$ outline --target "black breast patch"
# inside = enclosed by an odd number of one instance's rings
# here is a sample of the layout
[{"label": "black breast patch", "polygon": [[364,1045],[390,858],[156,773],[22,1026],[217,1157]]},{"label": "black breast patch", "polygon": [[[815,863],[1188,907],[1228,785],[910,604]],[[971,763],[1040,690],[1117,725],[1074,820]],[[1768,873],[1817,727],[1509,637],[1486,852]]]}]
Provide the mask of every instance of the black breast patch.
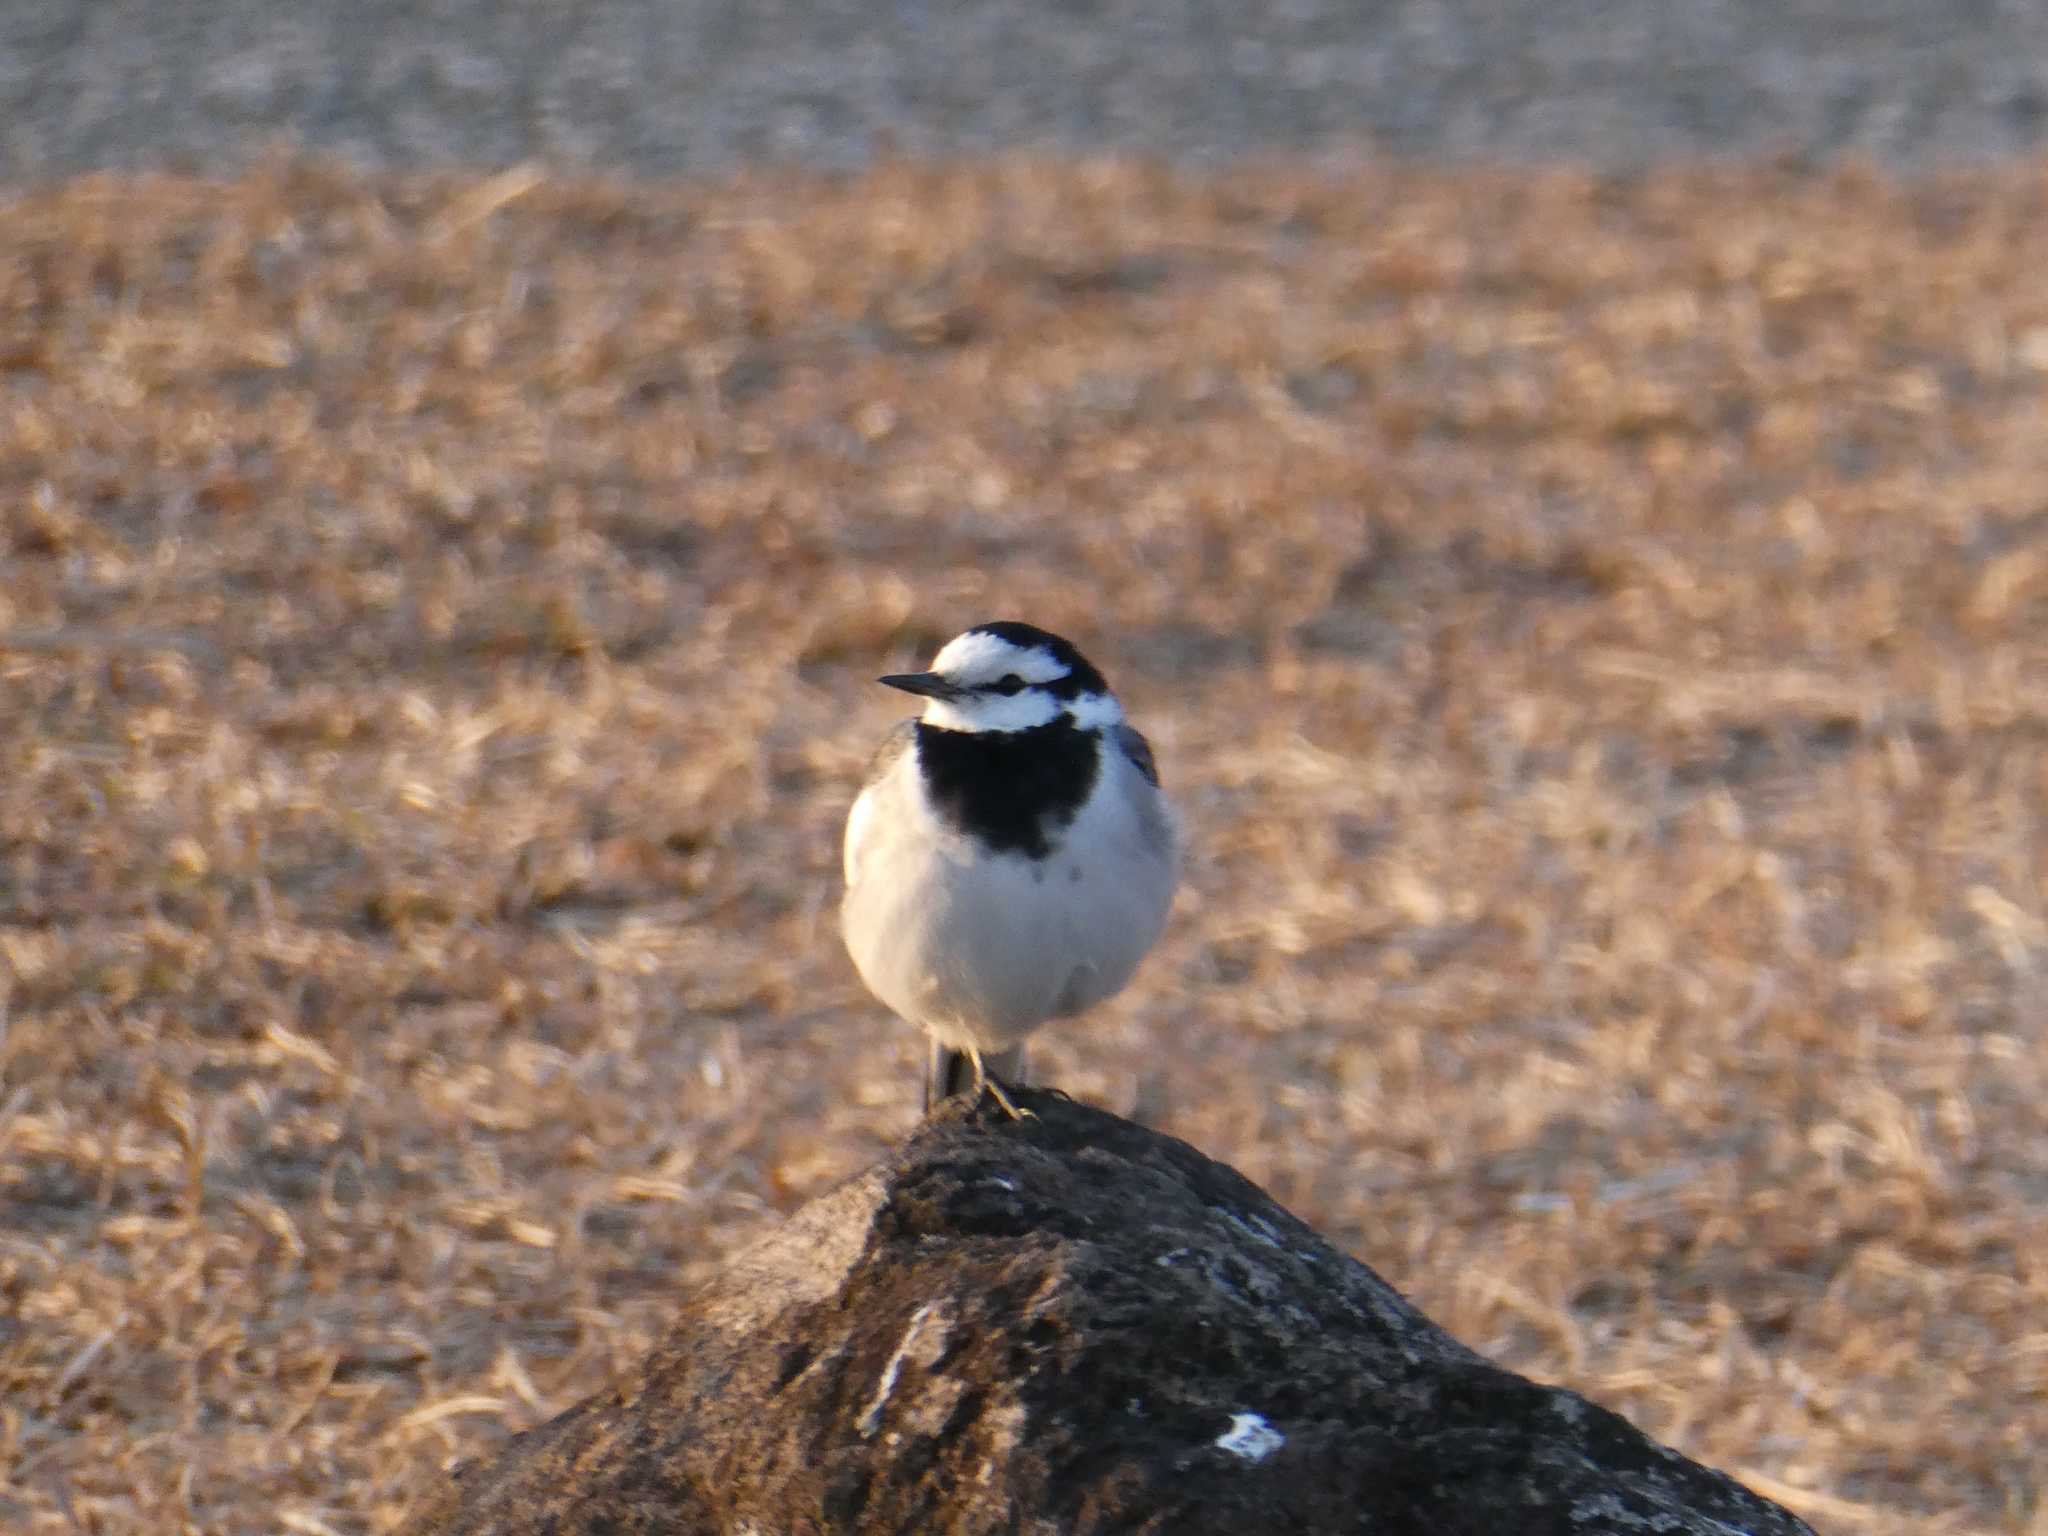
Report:
[{"label": "black breast patch", "polygon": [[1043,858],[1051,851],[1050,836],[1070,824],[1092,789],[1099,769],[1099,736],[1063,716],[1044,726],[1016,732],[969,732],[946,730],[919,721],[916,727],[917,752],[925,786],[939,817],[951,828],[978,838],[992,850]]}]

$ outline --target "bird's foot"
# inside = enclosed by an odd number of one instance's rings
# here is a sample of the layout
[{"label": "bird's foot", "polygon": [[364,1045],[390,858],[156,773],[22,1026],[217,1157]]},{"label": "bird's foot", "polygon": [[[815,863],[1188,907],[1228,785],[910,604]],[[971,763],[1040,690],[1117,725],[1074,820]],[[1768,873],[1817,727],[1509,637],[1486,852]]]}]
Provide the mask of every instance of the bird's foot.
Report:
[{"label": "bird's foot", "polygon": [[1021,1107],[1014,1103],[998,1082],[992,1078],[984,1076],[982,1082],[982,1090],[993,1098],[1011,1119],[1015,1121],[1034,1120],[1040,1118],[1030,1109]]},{"label": "bird's foot", "polygon": [[977,1049],[969,1047],[967,1052],[974,1079],[975,1098],[977,1102],[984,1094],[992,1096],[1009,1118],[1015,1121],[1038,1118],[1034,1113],[1015,1104],[997,1081],[989,1075]]}]

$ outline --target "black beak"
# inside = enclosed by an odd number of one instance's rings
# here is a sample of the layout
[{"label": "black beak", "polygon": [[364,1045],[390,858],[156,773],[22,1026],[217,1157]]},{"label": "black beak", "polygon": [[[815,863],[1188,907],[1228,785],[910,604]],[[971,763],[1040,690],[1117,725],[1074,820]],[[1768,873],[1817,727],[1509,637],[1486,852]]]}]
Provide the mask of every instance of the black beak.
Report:
[{"label": "black beak", "polygon": [[918,696],[943,699],[957,698],[965,691],[940,674],[933,672],[887,675],[877,680],[884,685]]}]

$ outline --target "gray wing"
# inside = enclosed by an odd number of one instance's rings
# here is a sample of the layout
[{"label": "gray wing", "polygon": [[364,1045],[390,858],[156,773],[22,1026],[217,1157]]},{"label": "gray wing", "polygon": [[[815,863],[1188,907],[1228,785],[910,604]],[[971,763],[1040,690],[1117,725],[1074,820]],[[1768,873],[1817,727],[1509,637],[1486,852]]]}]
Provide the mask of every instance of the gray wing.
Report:
[{"label": "gray wing", "polygon": [[1113,738],[1126,757],[1155,789],[1161,782],[1153,753],[1146,738],[1132,726],[1120,723],[1113,728]]},{"label": "gray wing", "polygon": [[1140,789],[1135,781],[1127,780],[1125,784],[1143,845],[1177,869],[1180,858],[1180,841],[1177,821],[1165,796],[1160,790],[1160,779],[1155,760],[1146,738],[1135,729],[1120,723],[1110,733],[1118,748],[1148,787]]}]

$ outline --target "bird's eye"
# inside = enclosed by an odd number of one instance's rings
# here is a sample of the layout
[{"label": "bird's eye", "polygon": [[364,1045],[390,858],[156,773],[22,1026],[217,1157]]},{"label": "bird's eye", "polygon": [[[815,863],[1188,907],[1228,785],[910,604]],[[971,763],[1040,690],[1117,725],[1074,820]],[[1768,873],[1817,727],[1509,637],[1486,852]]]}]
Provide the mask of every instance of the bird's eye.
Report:
[{"label": "bird's eye", "polygon": [[1007,674],[991,686],[991,691],[1004,696],[1014,695],[1022,691],[1026,685],[1017,674]]}]

